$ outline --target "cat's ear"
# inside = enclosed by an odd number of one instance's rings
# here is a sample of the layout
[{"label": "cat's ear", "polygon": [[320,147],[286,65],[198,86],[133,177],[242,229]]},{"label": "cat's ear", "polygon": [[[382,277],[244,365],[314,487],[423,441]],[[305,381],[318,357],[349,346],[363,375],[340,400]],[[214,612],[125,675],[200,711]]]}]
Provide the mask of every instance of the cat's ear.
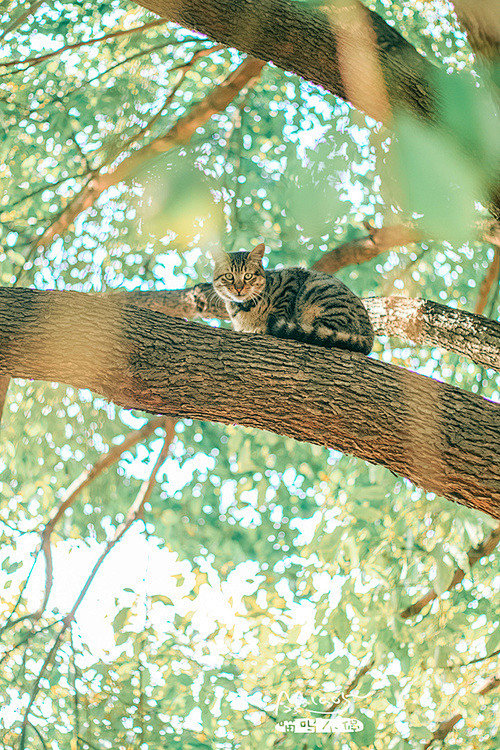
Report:
[{"label": "cat's ear", "polygon": [[255,261],[261,262],[263,257],[265,253],[265,243],[261,243],[255,247],[251,250],[249,255],[252,260],[257,260]]},{"label": "cat's ear", "polygon": [[226,260],[228,256],[219,246],[208,249],[208,254],[212,259],[216,263]]}]

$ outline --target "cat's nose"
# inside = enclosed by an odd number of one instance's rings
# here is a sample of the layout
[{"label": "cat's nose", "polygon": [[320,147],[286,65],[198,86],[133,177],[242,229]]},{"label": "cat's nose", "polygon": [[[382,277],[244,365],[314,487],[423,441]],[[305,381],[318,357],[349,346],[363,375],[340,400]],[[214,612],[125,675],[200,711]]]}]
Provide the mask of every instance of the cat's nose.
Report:
[{"label": "cat's nose", "polygon": [[235,288],[238,293],[242,293],[241,292],[243,289],[243,285],[240,286],[236,285],[235,284]]}]

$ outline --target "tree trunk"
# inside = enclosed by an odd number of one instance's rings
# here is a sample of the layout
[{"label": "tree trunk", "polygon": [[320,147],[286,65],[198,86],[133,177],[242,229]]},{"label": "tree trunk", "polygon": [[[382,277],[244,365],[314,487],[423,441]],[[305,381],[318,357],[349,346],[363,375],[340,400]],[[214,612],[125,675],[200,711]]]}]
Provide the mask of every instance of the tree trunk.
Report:
[{"label": "tree trunk", "polygon": [[279,340],[267,336],[242,334],[178,320],[125,303],[122,296],[96,296],[71,292],[45,292],[23,289],[0,289],[0,375],[64,382],[79,388],[88,388],[127,408],[136,408],[156,413],[255,427],[336,449],[385,466],[425,489],[500,518],[500,407],[486,400],[392,365],[380,363],[363,355]]}]

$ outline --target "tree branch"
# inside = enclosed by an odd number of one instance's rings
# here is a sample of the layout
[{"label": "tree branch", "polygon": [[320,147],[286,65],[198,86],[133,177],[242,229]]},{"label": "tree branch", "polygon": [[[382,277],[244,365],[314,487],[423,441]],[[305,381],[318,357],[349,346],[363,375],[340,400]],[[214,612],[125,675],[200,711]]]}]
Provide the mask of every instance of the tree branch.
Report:
[{"label": "tree branch", "polygon": [[[275,64],[323,87],[338,97],[351,101],[353,97],[359,100],[355,106],[362,106],[365,112],[376,119],[388,114],[379,97],[388,95],[390,104],[414,111],[421,116],[433,118],[433,94],[427,82],[434,68],[401,34],[358,1],[330,4],[326,7],[308,6],[288,0],[262,0],[257,4],[236,2],[232,0],[141,0],[139,4],[185,27],[193,29],[227,45]],[[374,71],[373,58],[370,48],[376,53],[376,65],[381,71],[380,79],[386,90],[375,92],[379,98],[366,89],[365,79],[372,84],[378,85],[378,70]],[[361,65],[356,73],[349,64],[349,54]],[[368,33],[364,33],[363,24],[369,25]],[[354,24],[360,33],[352,35]],[[360,47],[365,57],[360,60]]]},{"label": "tree branch", "polygon": [[33,248],[38,251],[48,246],[54,238],[63,234],[70,226],[79,214],[90,207],[99,196],[109,187],[131,177],[140,165],[151,158],[188,142],[197,129],[206,123],[216,113],[224,110],[239,93],[242,89],[251,84],[252,80],[259,75],[264,64],[262,61],[248,58],[201,101],[193,106],[183,117],[179,118],[169,131],[164,135],[156,138],[146,145],[132,153],[109,172],[95,171],[89,180],[66,208],[44,233],[33,241]]},{"label": "tree branch", "polygon": [[[478,547],[470,549],[467,554],[469,566],[470,568],[483,557],[491,554],[498,544],[500,540],[500,525],[493,529],[490,533],[482,542]],[[439,596],[434,589],[429,589],[422,597],[410,605],[404,610],[400,612],[401,619],[408,619],[415,616],[429,603]],[[463,580],[466,574],[460,567],[457,567],[451,582],[446,591],[451,590]]]},{"label": "tree branch", "polygon": [[465,30],[471,47],[476,54],[487,64],[494,64],[500,60],[500,0],[452,0],[459,22]]},{"label": "tree branch", "polygon": [[[444,740],[458,722],[463,718],[462,714],[457,713],[448,719],[441,722],[438,726],[430,740],[422,747],[422,750],[428,750],[436,740],[440,741]],[[500,684],[500,678],[495,676],[488,679],[481,689],[475,695],[485,695],[497,688]]]},{"label": "tree branch", "polygon": [[373,298],[362,299],[376,334],[397,336],[418,345],[434,346],[466,356],[477,364],[500,371],[500,324],[488,318],[452,308],[427,300],[399,297]]},{"label": "tree branch", "polygon": [[53,579],[53,571],[51,541],[51,536],[56,524],[82,491],[86,487],[98,476],[106,470],[120,458],[124,452],[128,450],[138,443],[145,440],[159,427],[165,422],[164,417],[157,417],[149,421],[140,429],[130,432],[120,444],[111,446],[106,454],[102,456],[90,467],[84,470],[80,475],[68,488],[63,494],[58,504],[41,532],[41,547],[45,560],[45,588],[42,602],[39,608],[32,616],[33,620],[39,619],[43,614],[51,592]]},{"label": "tree branch", "polygon": [[417,242],[421,239],[420,233],[415,229],[403,224],[378,228],[366,221],[362,222],[369,235],[342,244],[324,255],[312,266],[313,269],[332,274],[349,265],[364,263],[394,247],[398,247]]},{"label": "tree branch", "polygon": [[[470,158],[485,156],[471,152],[471,146],[465,143],[461,133],[450,123],[443,124],[443,92],[451,92],[444,68],[433,65],[422,55],[394,28],[358,0],[335,1],[324,6],[287,0],[261,0],[257,3],[234,0],[139,0],[139,4],[187,28],[193,29],[215,40],[267,61],[317,84],[374,118],[391,125],[393,112],[404,112],[437,128],[442,128],[460,150],[465,150]],[[478,200],[486,199],[493,215],[500,219],[500,178],[498,173],[485,181],[484,195],[477,195]]]},{"label": "tree branch", "polygon": [[55,657],[62,637],[72,622],[76,613],[101,565],[109,553],[120,540],[135,520],[141,516],[144,505],[150,497],[155,484],[156,474],[164,462],[175,434],[175,422],[171,420],[164,420],[166,434],[162,449],[155,463],[148,479],[144,481],[134,502],[131,506],[123,522],[117,527],[113,536],[106,544],[103,551],[91,571],[71,610],[64,619],[62,627],[56,636],[53,644],[45,659],[32,687],[29,701],[23,717],[19,750],[25,750],[27,729],[32,708],[38,694],[41,680]]},{"label": "tree branch", "polygon": [[126,303],[122,295],[90,295],[73,292],[46,292],[24,289],[0,289],[0,374],[64,382],[78,388],[88,388],[125,407],[160,413],[255,427],[335,449],[386,466],[427,490],[500,518],[500,408],[496,404],[435,380],[350,352],[326,349],[255,334],[249,335],[186,322]]},{"label": "tree branch", "polygon": [[6,62],[0,62],[0,67],[8,68],[13,66],[24,65],[27,67],[32,67],[61,54],[66,51],[89,45],[100,43],[100,42],[143,31],[168,22],[168,19],[160,18],[140,26],[109,33],[101,36],[84,41],[81,41],[66,45],[57,50],[46,53],[42,55],[24,59],[20,59]]},{"label": "tree branch", "polygon": [[[396,336],[417,345],[434,346],[466,356],[479,365],[500,370],[500,324],[488,318],[452,308],[427,300],[399,297],[373,298],[362,299],[367,310],[376,335]],[[190,319],[228,318],[225,308],[210,283],[202,283],[182,290],[117,292],[110,294],[118,299],[127,300],[138,306],[161,312],[168,315]]]}]

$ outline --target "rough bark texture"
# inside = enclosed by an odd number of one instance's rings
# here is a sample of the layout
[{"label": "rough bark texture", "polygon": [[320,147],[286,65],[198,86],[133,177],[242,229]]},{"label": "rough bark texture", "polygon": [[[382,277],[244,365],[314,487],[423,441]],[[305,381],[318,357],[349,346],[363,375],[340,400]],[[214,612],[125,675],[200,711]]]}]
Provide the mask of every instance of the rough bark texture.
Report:
[{"label": "rough bark texture", "polygon": [[488,318],[461,310],[457,310],[428,300],[412,299],[401,297],[374,298],[363,299],[376,334],[387,334],[397,336],[416,344],[432,345],[467,356],[479,365],[500,370],[500,324]]},{"label": "rough bark texture", "polygon": [[[477,364],[500,371],[500,324],[494,320],[462,310],[458,310],[426,300],[398,297],[374,298],[362,299],[377,335],[396,336],[413,344],[439,347],[468,357]],[[225,308],[209,283],[202,283],[183,290],[141,291],[112,294],[139,306],[161,312],[168,315],[190,319],[228,318]]]},{"label": "rough bark texture", "polygon": [[[140,0],[139,4],[164,17],[202,33],[215,40],[275,64],[323,87],[378,120],[390,124],[393,112],[404,111],[415,117],[424,119],[436,127],[442,127],[443,93],[448,87],[445,70],[431,64],[395,29],[357,0],[337,0],[323,6],[290,0],[166,0]],[[497,173],[483,186],[484,194],[477,199],[486,200],[493,216],[500,220],[500,177]],[[448,122],[445,129],[461,150],[466,150],[470,158],[476,158],[459,133],[452,133]]]},{"label": "rough bark texture", "polygon": [[[349,101],[376,119],[383,119],[385,107],[381,99],[387,93],[390,105],[413,111],[417,115],[432,119],[435,105],[432,89],[427,82],[435,68],[409,44],[399,32],[356,0],[331,3],[324,8],[291,0],[157,0],[140,0],[139,4],[160,15],[223,43],[292,71]],[[373,68],[373,57],[381,69],[380,81],[387,92],[368,90],[379,82]],[[350,64],[349,60],[355,61],[357,70]],[[391,116],[388,109],[384,115]]]},{"label": "rough bark texture", "polygon": [[64,382],[92,390],[125,407],[169,415],[238,424],[268,430],[300,440],[331,447],[386,466],[424,488],[500,518],[500,407],[479,397],[394,366],[381,363],[359,354],[315,347],[259,335],[240,334],[178,320],[124,303],[124,299],[67,292],[44,292],[22,289],[1,289],[0,294],[0,375]]}]

